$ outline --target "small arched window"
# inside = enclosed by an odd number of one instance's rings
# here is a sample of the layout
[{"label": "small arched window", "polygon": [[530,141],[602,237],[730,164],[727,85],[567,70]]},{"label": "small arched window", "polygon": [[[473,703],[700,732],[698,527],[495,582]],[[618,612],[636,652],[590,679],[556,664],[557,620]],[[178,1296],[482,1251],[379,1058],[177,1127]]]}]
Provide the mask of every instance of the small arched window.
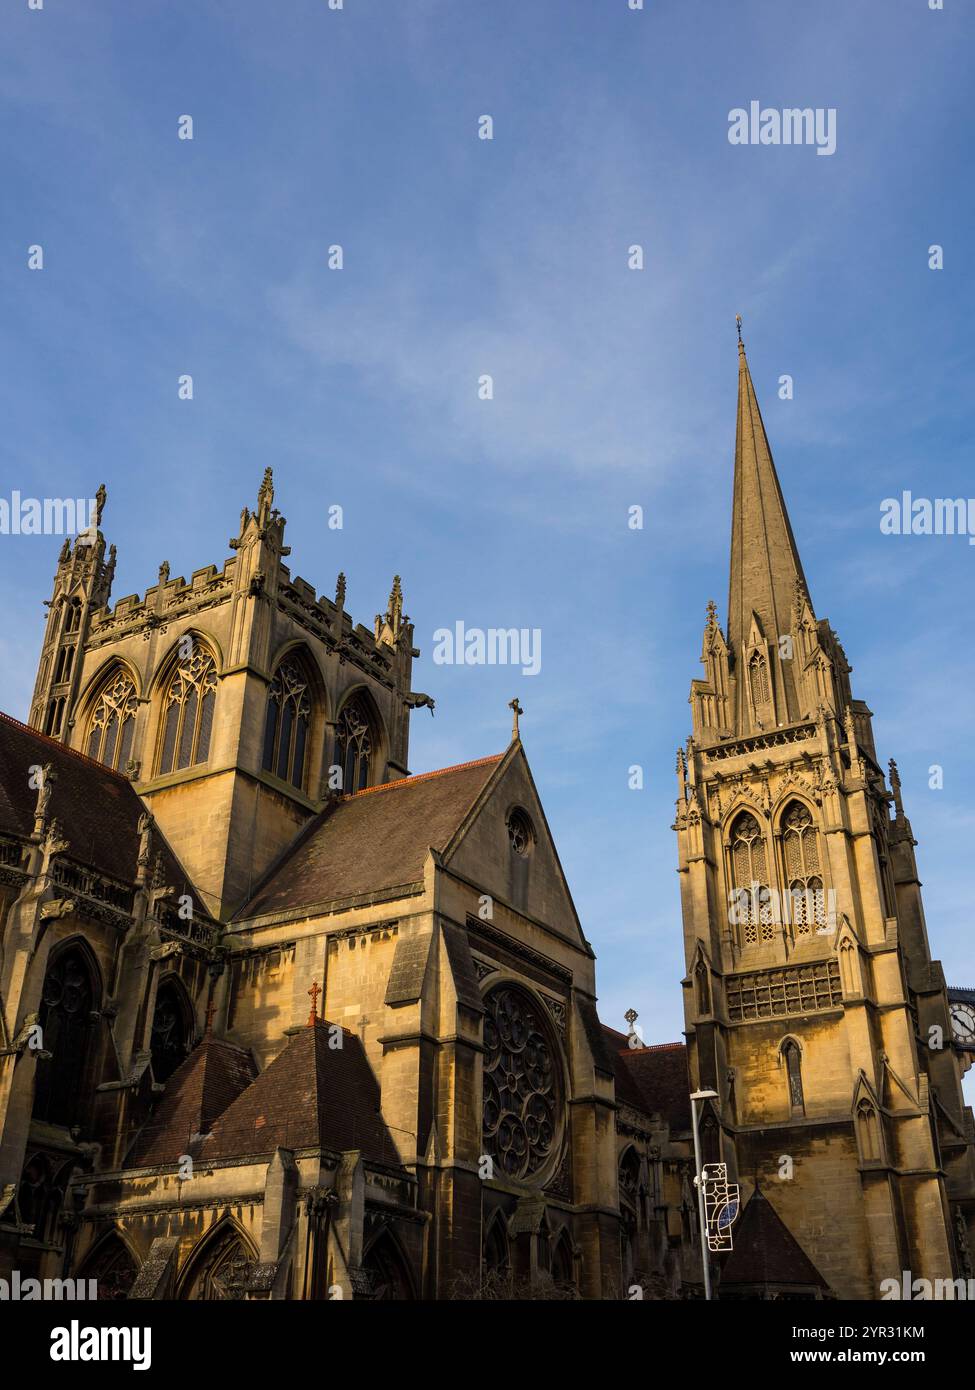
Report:
[{"label": "small arched window", "polygon": [[768,863],[765,839],[757,819],[750,812],[743,812],[734,822],[731,833],[731,852],[737,907],[737,918],[741,935],[741,944],[750,945],[774,939],[774,916],[768,884]]},{"label": "small arched window", "polygon": [[157,993],[150,1042],[153,1076],[158,1083],[166,1081],[187,1056],[192,1032],[192,1020],[187,1000],[181,986],[171,979],[163,982]]},{"label": "small arched window", "polygon": [[370,762],[373,750],[371,728],[363,703],[357,699],[352,699],[344,708],[339,718],[337,728],[337,761],[342,770],[342,789],[345,794],[351,794],[366,787],[369,782]]},{"label": "small arched window", "polygon": [[311,707],[308,684],[298,663],[294,661],[285,661],[279,668],[270,685],[267,704],[262,767],[299,788],[303,786],[305,753]]},{"label": "small arched window", "polygon": [[81,605],[79,599],[72,599],[67,603],[64,630],[65,634],[72,634],[78,631],[80,627],[81,617]]},{"label": "small arched window", "polygon": [[88,756],[115,769],[124,769],[131,754],[137,704],[134,684],[127,672],[119,671],[107,684],[100,695],[90,722],[86,748]]},{"label": "small arched window", "polygon": [[706,962],[703,958],[698,961],[695,971],[695,976],[697,991],[698,1013],[703,1015],[711,1014],[711,1004],[709,970]]},{"label": "small arched window", "polygon": [[783,1043],[781,1051],[786,1068],[789,1093],[790,1106],[793,1114],[804,1114],[804,1097],[801,1070],[801,1053],[798,1043],[793,1039],[789,1038]]},{"label": "small arched window", "polygon": [[77,1123],[84,1098],[87,1065],[93,1036],[95,999],[94,981],[85,955],[79,947],[68,947],[60,952],[50,965],[44,980],[39,1018],[44,1050],[52,1055],[38,1060],[33,1110],[33,1118],[70,1129]]},{"label": "small arched window", "polygon": [[794,801],[786,810],[783,819],[783,849],[789,893],[792,906],[792,919],[798,934],[809,934],[814,926],[821,927],[827,924],[826,902],[821,870],[817,831],[807,806]]},{"label": "small arched window", "polygon": [[164,702],[163,734],[159,770],[162,774],[207,762],[213,720],[216,689],[216,673],[213,658],[204,648],[197,646],[188,660],[179,662],[168,686]]},{"label": "small arched window", "polygon": [[749,661],[749,676],[752,700],[753,705],[757,706],[768,703],[770,696],[770,691],[766,659],[760,651],[754,651]]},{"label": "small arched window", "polygon": [[860,1141],[861,1159],[866,1162],[876,1161],[880,1156],[879,1136],[877,1114],[876,1110],[869,1100],[863,1098],[857,1108],[857,1124]]}]

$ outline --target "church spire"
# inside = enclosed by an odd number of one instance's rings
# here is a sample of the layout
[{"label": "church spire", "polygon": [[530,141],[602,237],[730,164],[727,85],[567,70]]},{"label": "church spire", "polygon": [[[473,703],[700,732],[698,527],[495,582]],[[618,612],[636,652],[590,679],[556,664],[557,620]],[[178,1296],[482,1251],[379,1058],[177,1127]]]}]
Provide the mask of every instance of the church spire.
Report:
[{"label": "church spire", "polygon": [[[791,615],[797,580],[806,588],[802,567],[773,460],[741,337],[741,320],[738,316],[739,373],[728,618],[728,639],[736,660],[740,687],[750,657],[759,644],[770,658],[772,684],[762,675],[759,687],[771,697],[760,704],[774,704],[777,723],[789,722],[800,716],[792,661],[779,659],[779,640],[792,629]],[[739,700],[739,727],[744,712]]]}]

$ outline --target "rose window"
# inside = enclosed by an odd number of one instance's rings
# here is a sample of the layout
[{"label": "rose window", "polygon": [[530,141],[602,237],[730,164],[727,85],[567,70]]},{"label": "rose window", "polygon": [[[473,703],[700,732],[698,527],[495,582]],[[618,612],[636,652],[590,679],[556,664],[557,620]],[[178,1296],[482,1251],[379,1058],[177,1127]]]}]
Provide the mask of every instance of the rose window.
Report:
[{"label": "rose window", "polygon": [[502,987],[486,997],[483,1126],[485,1151],[505,1176],[525,1180],[543,1168],[554,1154],[560,1126],[560,1090],[557,1054],[547,1026],[535,1004],[518,989]]}]

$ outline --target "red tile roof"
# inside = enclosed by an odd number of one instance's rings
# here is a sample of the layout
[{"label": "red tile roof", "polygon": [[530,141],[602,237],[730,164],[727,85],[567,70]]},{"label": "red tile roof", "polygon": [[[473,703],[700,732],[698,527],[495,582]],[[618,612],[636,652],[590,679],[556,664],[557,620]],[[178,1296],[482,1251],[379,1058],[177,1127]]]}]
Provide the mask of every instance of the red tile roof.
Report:
[{"label": "red tile roof", "polygon": [[620,1101],[649,1115],[658,1114],[668,1123],[672,1135],[689,1131],[691,1124],[689,1096],[690,1091],[686,1045],[681,1041],[630,1048],[626,1035],[602,1024],[609,1048],[614,1052],[617,1096]]},{"label": "red tile roof", "polygon": [[150,1118],[140,1131],[125,1163],[125,1167],[147,1167],[174,1163],[184,1154],[199,1155],[202,1138],[210,1132],[215,1121],[255,1079],[258,1071],[250,1054],[239,1047],[207,1035],[168,1079],[163,1095]]},{"label": "red tile roof", "polygon": [[[393,1139],[383,1123],[380,1108],[380,1089],[358,1036],[321,1020],[297,1030],[283,1050],[260,1075],[222,1114],[201,1153],[204,1160],[270,1153],[278,1147],[289,1149],[322,1148],[335,1152],[358,1149],[371,1161],[396,1166],[400,1161]],[[332,1045],[341,1035],[341,1047]]]},{"label": "red tile roof", "polygon": [[344,798],[322,812],[271,869],[246,906],[236,914],[237,920],[389,889],[421,880],[428,849],[444,849],[503,756],[499,755],[387,783]]},{"label": "red tile roof", "polygon": [[[108,876],[132,884],[136,875],[139,843],[138,820],[146,808],[127,777],[0,712],[0,832],[26,839],[32,833],[37,792],[29,786],[30,766],[52,764],[56,774],[48,814],[59,821],[70,844],[66,856]],[[179,892],[193,890],[187,876],[157,827],[153,835],[153,853],[162,852],[167,882]],[[208,915],[200,905],[200,916]]]}]

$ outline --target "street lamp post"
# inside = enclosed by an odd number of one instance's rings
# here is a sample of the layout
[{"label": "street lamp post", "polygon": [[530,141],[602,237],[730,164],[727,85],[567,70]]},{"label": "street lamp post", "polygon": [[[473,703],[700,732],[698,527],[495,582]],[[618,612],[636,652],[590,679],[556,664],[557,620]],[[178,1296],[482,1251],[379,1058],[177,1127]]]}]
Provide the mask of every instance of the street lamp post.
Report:
[{"label": "street lamp post", "polygon": [[700,1090],[691,1094],[692,1122],[696,1173],[695,1180],[698,1195],[699,1225],[705,1294],[706,1301],[711,1301],[711,1285],[708,1252],[706,1212],[698,1119],[697,1102],[712,1099],[718,1099],[717,1093],[712,1090]]}]

